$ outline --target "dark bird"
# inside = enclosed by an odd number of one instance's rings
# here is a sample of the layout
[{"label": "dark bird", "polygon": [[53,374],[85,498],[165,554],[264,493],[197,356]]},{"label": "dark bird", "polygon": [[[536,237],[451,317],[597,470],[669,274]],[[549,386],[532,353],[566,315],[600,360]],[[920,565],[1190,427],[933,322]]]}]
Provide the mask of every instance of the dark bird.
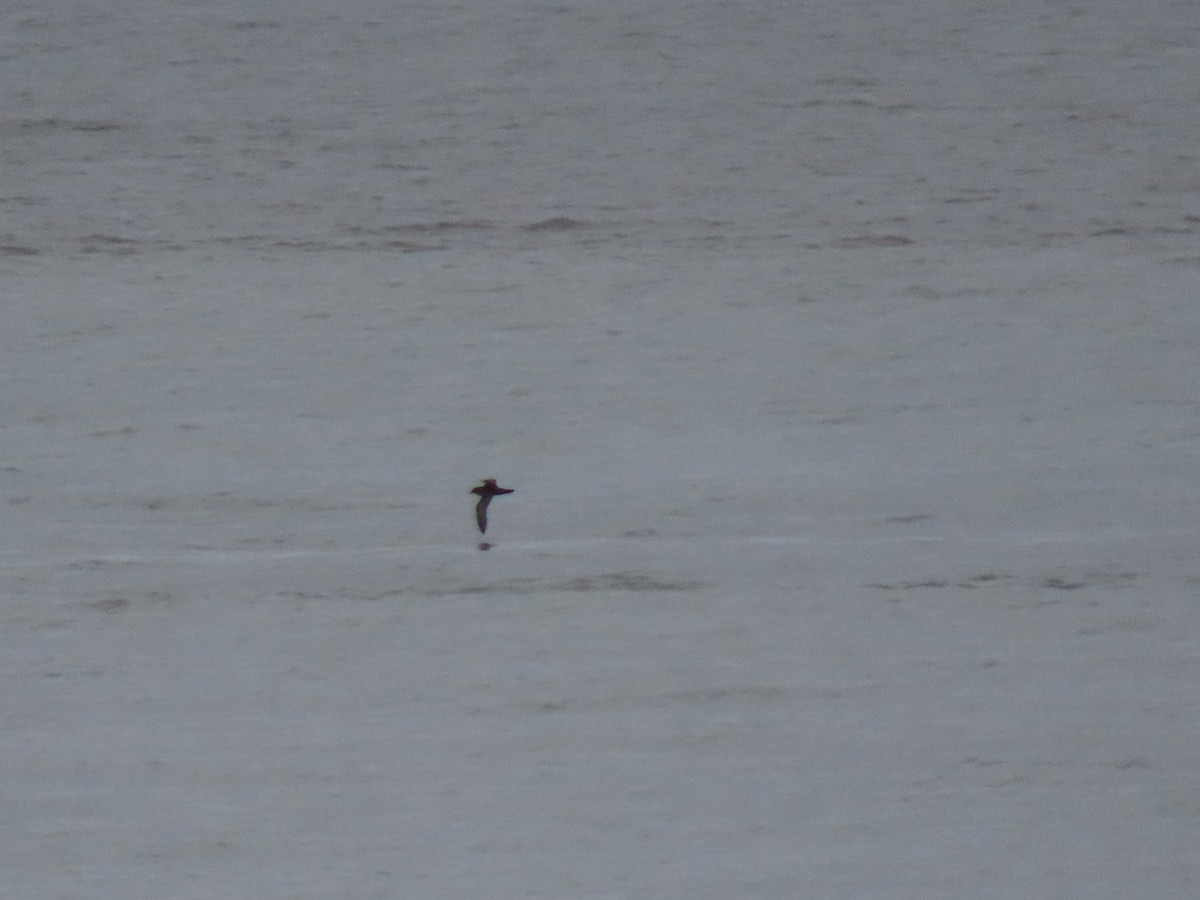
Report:
[{"label": "dark bird", "polygon": [[515,489],[509,489],[498,487],[496,479],[485,479],[482,484],[472,489],[470,493],[480,496],[480,498],[476,506],[476,518],[481,533],[485,533],[487,526],[487,509],[492,499],[496,496],[513,493]]}]

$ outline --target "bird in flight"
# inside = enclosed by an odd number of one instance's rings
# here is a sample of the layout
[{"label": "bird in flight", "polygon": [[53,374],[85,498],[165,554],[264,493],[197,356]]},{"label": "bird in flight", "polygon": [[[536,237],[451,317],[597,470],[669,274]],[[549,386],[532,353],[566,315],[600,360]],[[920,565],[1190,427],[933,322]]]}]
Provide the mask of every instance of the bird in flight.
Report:
[{"label": "bird in flight", "polygon": [[476,505],[476,517],[478,526],[481,533],[485,533],[487,526],[487,509],[492,499],[496,496],[513,493],[515,489],[509,489],[498,487],[496,479],[485,479],[480,485],[472,489],[470,493],[478,495],[480,499]]}]

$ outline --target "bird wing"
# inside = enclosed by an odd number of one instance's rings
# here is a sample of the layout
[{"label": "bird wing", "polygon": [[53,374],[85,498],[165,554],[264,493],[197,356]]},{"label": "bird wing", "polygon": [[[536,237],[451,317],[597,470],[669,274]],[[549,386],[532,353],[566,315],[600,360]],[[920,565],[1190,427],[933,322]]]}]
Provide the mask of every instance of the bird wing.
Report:
[{"label": "bird wing", "polygon": [[476,506],[476,513],[477,523],[481,533],[485,533],[487,526],[487,508],[492,498],[491,495],[482,495]]}]

